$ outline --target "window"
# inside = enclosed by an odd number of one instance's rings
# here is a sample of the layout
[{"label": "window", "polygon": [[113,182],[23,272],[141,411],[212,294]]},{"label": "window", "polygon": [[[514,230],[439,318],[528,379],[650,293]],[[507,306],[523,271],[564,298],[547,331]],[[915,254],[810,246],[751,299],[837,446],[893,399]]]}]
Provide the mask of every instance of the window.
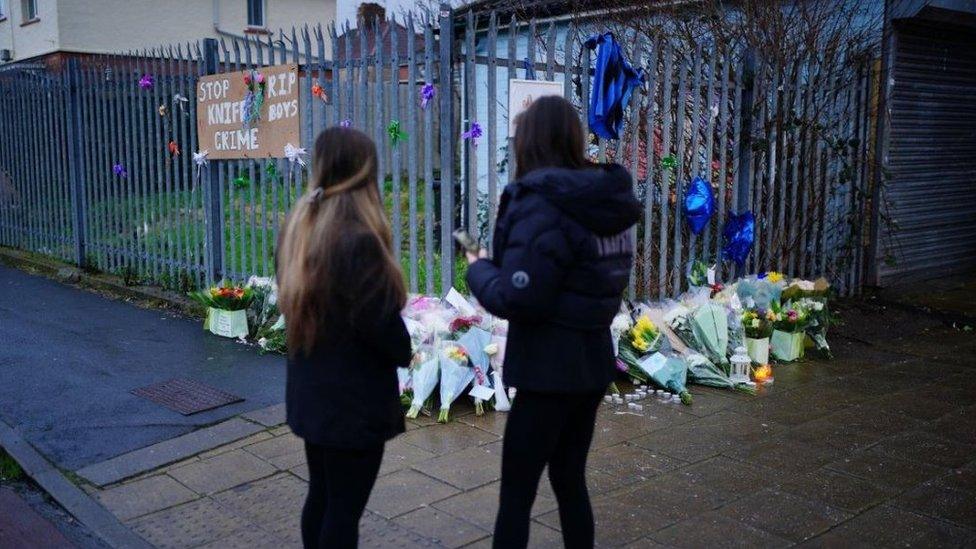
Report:
[{"label": "window", "polygon": [[265,28],[265,11],[264,0],[247,0],[247,23],[249,27]]},{"label": "window", "polygon": [[24,22],[35,21],[38,17],[37,4],[37,0],[22,0],[22,13]]},{"label": "window", "polygon": [[0,0],[0,21],[6,19],[6,15],[5,6],[3,0]]}]

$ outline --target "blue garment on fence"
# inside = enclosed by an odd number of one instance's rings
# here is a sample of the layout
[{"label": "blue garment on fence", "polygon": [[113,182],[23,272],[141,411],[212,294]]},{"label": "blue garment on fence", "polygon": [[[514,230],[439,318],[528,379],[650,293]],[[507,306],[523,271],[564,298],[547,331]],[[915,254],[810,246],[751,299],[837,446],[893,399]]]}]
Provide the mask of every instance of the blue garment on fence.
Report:
[{"label": "blue garment on fence", "polygon": [[586,48],[598,50],[592,88],[590,94],[590,101],[588,123],[591,132],[604,139],[618,139],[623,121],[623,112],[634,88],[644,82],[644,73],[642,69],[634,69],[624,56],[620,46],[614,38],[612,33],[608,32],[601,35],[594,35],[585,42]]}]

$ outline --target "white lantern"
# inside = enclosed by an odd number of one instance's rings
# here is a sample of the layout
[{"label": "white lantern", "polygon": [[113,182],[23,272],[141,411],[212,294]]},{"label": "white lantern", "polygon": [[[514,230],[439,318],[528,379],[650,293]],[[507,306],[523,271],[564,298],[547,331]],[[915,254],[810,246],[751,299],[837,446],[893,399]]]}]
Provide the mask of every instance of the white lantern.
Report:
[{"label": "white lantern", "polygon": [[745,347],[740,347],[735,348],[735,354],[730,358],[731,366],[731,380],[736,383],[751,383],[750,378],[750,372],[751,360]]}]

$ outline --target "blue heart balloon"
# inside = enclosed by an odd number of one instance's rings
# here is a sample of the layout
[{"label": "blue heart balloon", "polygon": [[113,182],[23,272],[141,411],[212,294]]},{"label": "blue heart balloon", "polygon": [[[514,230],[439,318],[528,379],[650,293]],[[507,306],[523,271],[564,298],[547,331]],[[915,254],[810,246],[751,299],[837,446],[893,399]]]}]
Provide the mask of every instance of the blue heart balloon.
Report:
[{"label": "blue heart balloon", "polygon": [[685,194],[684,201],[684,214],[689,224],[691,231],[697,235],[704,229],[713,214],[715,207],[715,201],[711,186],[709,183],[700,177],[696,177],[691,183]]},{"label": "blue heart balloon", "polygon": [[740,214],[730,213],[725,225],[723,233],[724,238],[723,255],[725,259],[734,261],[738,265],[743,265],[750,252],[754,242],[755,217],[751,211],[746,211]]}]

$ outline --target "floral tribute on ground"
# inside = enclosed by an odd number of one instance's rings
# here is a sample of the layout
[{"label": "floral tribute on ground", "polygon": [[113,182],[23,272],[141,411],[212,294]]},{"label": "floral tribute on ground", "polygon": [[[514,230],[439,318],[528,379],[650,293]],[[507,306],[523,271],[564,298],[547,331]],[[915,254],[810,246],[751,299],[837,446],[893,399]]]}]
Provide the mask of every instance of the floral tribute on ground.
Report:
[{"label": "floral tribute on ground", "polygon": [[[653,302],[625,302],[610,326],[620,379],[633,382],[635,393],[626,395],[629,412],[643,408],[634,401],[654,393],[668,401],[693,405],[692,386],[701,385],[754,394],[759,385],[774,382],[772,363],[801,360],[808,349],[830,358],[827,333],[832,317],[829,308],[830,285],[823,279],[815,281],[792,279],[776,271],[747,276],[724,284],[714,280],[714,270],[701,263],[689,268],[689,290],[676,298]],[[441,422],[451,421],[451,408],[458,399],[471,398],[477,415],[489,409],[507,411],[516,392],[504,385],[504,360],[508,322],[488,314],[475,300],[452,289],[442,298],[419,295],[411,296],[401,314],[412,341],[413,359],[398,369],[399,388],[407,417],[430,416]],[[226,283],[191,296],[208,308],[207,330],[259,345],[261,352],[285,353],[285,319],[277,309],[277,290],[273,279],[252,277],[243,287]],[[216,320],[229,312],[236,316],[232,330],[214,330],[215,323],[225,327],[229,321]],[[613,383],[607,402],[625,403]]]}]

